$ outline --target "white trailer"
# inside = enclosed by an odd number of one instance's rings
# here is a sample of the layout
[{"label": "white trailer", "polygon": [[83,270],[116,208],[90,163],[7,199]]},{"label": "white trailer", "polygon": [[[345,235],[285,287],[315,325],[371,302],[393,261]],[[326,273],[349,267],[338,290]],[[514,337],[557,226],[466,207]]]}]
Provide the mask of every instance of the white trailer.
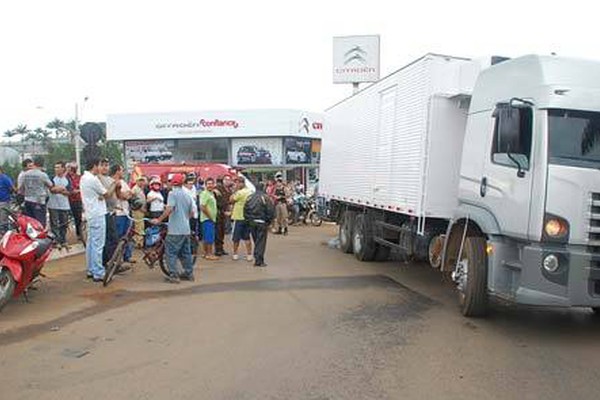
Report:
[{"label": "white trailer", "polygon": [[[412,245],[410,249],[401,249],[420,258],[431,257],[431,263],[439,263],[440,244],[430,239],[442,235],[457,205],[458,181],[463,140],[467,118],[468,99],[476,78],[477,64],[468,59],[428,54],[326,111],[326,135],[323,141],[320,183],[320,194],[335,204],[344,204],[398,214],[395,226],[381,224],[395,218],[384,218],[379,212],[378,226],[393,231],[398,229],[415,230],[419,237],[414,239],[404,235],[399,243],[391,243],[377,251],[378,246],[355,246],[360,259],[384,258],[394,245]],[[340,236],[343,249],[349,253],[352,249],[351,234]],[[381,242],[389,235],[381,234],[376,239]],[[428,220],[432,229],[424,230]]]},{"label": "white trailer", "polygon": [[452,278],[458,290],[462,313],[471,316],[484,314],[489,296],[524,304],[563,306],[588,306],[600,312],[600,111],[600,63],[549,56],[525,56],[512,60],[491,58],[488,62],[477,62],[463,58],[428,54],[326,110],[325,128],[322,145],[319,194],[328,204],[328,215],[339,222],[340,249],[364,261],[387,259],[391,248],[409,257],[425,260]]},{"label": "white trailer", "polygon": [[457,191],[462,145],[467,115],[465,96],[470,94],[475,78],[471,67],[473,63],[466,59],[429,54],[365,89],[360,93],[333,106],[326,111],[327,137],[323,140],[320,183],[320,193],[327,198],[413,216],[423,220],[427,218],[450,218],[457,204]]}]

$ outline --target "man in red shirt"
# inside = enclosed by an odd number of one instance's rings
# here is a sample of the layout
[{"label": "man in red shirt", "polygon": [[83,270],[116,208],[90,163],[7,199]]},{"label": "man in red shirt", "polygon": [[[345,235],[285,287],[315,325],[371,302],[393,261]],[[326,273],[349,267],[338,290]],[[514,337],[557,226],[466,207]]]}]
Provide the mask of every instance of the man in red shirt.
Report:
[{"label": "man in red shirt", "polygon": [[82,238],[81,226],[82,222],[82,209],[83,211],[82,202],[80,188],[80,182],[81,176],[77,172],[77,165],[73,163],[69,163],[67,166],[67,177],[70,182],[72,190],[69,196],[69,201],[71,210],[75,223],[77,237],[81,240]]}]

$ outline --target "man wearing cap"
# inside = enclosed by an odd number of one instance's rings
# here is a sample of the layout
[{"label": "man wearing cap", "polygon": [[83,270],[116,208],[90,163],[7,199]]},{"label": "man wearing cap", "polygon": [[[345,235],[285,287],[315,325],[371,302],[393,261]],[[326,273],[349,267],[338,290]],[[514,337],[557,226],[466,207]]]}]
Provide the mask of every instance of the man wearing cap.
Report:
[{"label": "man wearing cap", "polygon": [[[173,188],[168,197],[167,205],[164,211],[160,217],[152,219],[151,223],[156,224],[162,223],[167,218],[169,218],[166,240],[166,252],[170,275],[167,279],[170,283],[179,283],[180,279],[194,281],[192,254],[191,253],[191,242],[190,238],[191,232],[189,221],[193,213],[193,202],[189,195],[182,188],[184,180],[184,176],[180,174],[174,174],[171,180]],[[181,261],[184,271],[180,276],[177,266],[177,258]]]}]

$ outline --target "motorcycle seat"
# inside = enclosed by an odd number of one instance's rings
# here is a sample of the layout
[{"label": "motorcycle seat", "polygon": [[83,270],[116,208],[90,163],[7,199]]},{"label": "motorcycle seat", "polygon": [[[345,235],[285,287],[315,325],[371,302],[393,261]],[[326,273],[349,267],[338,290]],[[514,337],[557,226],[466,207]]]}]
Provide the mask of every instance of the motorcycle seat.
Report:
[{"label": "motorcycle seat", "polygon": [[48,248],[52,246],[52,240],[48,238],[37,239],[38,246],[36,250],[35,255],[36,257],[40,257],[46,252]]}]

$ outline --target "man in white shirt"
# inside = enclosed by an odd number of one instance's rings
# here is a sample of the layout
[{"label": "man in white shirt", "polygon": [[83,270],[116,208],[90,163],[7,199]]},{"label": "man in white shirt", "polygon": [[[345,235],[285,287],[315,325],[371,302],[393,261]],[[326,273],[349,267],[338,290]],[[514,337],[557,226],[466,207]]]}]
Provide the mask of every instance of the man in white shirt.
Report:
[{"label": "man in white shirt", "polygon": [[99,172],[100,159],[94,158],[88,160],[85,171],[81,179],[80,184],[83,206],[88,224],[88,233],[86,251],[87,273],[88,278],[92,278],[94,282],[102,282],[105,272],[102,260],[102,255],[105,242],[106,228],[106,217],[107,211],[105,199],[109,194],[100,181],[97,176]]}]

